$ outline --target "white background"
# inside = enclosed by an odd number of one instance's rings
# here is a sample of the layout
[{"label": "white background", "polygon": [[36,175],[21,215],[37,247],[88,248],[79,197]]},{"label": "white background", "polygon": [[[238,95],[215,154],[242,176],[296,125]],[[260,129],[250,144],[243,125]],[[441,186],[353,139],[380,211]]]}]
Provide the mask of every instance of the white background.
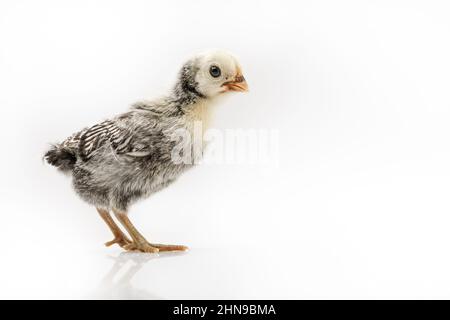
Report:
[{"label": "white background", "polygon": [[[0,298],[390,298],[450,298],[450,168],[450,58],[450,8],[447,1],[151,1],[0,1],[1,211]],[[120,247],[104,248],[103,244],[112,237],[94,209],[83,202],[72,192],[69,179],[41,161],[49,142],[58,142],[75,131],[126,110],[128,104],[163,93],[172,85],[181,63],[192,54],[211,48],[224,48],[238,55],[251,90],[248,94],[234,94],[224,101],[215,114],[215,127],[276,129],[279,133],[279,165],[207,165],[194,168],[167,189],[133,207],[130,216],[141,231],[152,241],[186,244],[192,249],[183,255],[121,254]]]}]

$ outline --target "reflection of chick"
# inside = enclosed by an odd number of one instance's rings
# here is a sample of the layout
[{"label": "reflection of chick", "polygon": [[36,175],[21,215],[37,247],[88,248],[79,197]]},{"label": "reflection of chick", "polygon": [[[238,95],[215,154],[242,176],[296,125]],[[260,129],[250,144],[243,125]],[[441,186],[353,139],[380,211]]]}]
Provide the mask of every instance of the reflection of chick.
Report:
[{"label": "reflection of chick", "polygon": [[114,258],[114,263],[112,267],[105,276],[100,283],[96,293],[94,294],[94,298],[107,299],[160,299],[160,297],[153,295],[145,290],[134,288],[131,281],[134,277],[148,261],[165,257],[171,257],[184,254],[183,252],[179,252],[163,253],[156,256],[132,252],[122,252],[121,254]]},{"label": "reflection of chick", "polygon": [[[192,165],[189,163],[173,161],[172,155],[176,142],[173,138],[180,131],[191,132],[195,121],[206,122],[213,98],[229,91],[247,91],[247,85],[237,61],[233,56],[221,51],[214,51],[196,56],[183,65],[178,80],[173,90],[163,98],[153,101],[137,103],[127,112],[76,133],[61,143],[54,146],[44,155],[47,162],[72,175],[75,190],[82,199],[95,206],[103,219],[114,234],[114,239],[106,244],[108,246],[116,243],[127,250],[136,250],[147,252],[186,250],[185,246],[153,244],[147,241],[132,224],[127,215],[130,204],[163,188]],[[121,231],[109,214],[111,209],[131,237],[131,240]]]}]

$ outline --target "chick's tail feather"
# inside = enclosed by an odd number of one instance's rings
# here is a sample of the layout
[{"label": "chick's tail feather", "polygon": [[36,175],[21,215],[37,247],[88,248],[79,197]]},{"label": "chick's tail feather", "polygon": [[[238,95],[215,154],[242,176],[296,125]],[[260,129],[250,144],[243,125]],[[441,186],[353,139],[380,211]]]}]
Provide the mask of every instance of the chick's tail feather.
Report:
[{"label": "chick's tail feather", "polygon": [[71,150],[67,148],[58,145],[54,145],[45,153],[44,158],[48,163],[56,167],[62,171],[70,171],[73,169],[77,159],[75,153]]}]

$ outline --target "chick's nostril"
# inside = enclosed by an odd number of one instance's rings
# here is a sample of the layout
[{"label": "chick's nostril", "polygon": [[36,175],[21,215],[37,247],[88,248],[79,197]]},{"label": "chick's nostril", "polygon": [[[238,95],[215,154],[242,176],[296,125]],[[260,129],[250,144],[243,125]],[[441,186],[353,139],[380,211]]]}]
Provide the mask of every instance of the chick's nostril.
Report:
[{"label": "chick's nostril", "polygon": [[245,80],[244,76],[240,75],[238,75],[237,77],[236,75],[235,81],[237,82],[241,82],[245,81]]}]

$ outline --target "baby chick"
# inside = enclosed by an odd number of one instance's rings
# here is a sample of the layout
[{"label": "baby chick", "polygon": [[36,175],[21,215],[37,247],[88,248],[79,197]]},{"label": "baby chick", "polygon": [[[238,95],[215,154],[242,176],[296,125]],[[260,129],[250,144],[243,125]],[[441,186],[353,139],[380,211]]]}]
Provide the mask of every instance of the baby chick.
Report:
[{"label": "baby chick", "polygon": [[[95,206],[98,212],[113,233],[114,239],[104,244],[108,246],[116,243],[126,250],[136,250],[147,252],[186,250],[187,247],[179,245],[168,245],[149,243],[130,221],[127,215],[130,205],[139,199],[147,197],[171,183],[193,164],[185,161],[174,161],[172,152],[177,143],[173,138],[175,132],[182,130],[191,132],[195,121],[205,122],[212,104],[216,97],[231,91],[247,91],[248,87],[238,62],[231,54],[221,51],[212,51],[194,56],[182,66],[176,83],[171,92],[157,100],[140,102],[132,105],[129,111],[73,134],[64,141],[51,147],[44,157],[48,163],[71,175],[74,189],[83,200]],[[128,233],[131,239],[121,230],[110,215],[111,210]]]}]

